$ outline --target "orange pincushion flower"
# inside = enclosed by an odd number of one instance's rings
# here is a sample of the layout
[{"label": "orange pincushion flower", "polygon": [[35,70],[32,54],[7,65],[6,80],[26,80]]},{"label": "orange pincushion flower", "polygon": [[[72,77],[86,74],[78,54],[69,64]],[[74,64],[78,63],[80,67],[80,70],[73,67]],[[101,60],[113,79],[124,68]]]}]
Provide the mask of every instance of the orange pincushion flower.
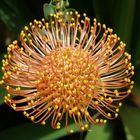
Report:
[{"label": "orange pincushion flower", "polygon": [[23,111],[24,115],[31,119],[33,122],[38,123],[45,124],[47,119],[50,117],[52,118],[51,124],[53,128],[60,128],[60,122],[63,116],[65,116],[67,132],[68,130],[68,121],[71,117],[78,128],[82,131],[88,128],[88,123],[99,124],[103,124],[107,121],[103,118],[113,119],[118,116],[119,107],[123,104],[119,102],[130,94],[134,82],[130,79],[134,73],[134,68],[130,61],[131,57],[128,53],[124,52],[125,49],[125,45],[116,34],[112,34],[112,29],[98,23],[95,18],[92,25],[90,25],[90,20],[84,13],[84,17],[81,21],[80,15],[76,12],[65,13],[70,18],[66,21],[62,13],[52,14],[48,23],[43,19],[40,21],[34,20],[34,24],[30,23],[28,28],[26,25],[20,36],[21,44],[20,46],[16,40],[8,48],[8,53],[3,61],[3,65],[2,69],[4,73],[3,78],[0,83],[4,85],[9,94],[5,98],[5,102],[17,111]]}]

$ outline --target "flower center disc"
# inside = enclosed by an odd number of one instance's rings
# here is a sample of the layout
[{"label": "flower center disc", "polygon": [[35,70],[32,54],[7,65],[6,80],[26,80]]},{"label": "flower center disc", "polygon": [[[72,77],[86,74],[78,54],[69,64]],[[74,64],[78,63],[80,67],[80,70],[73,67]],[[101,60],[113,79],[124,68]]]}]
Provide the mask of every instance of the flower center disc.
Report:
[{"label": "flower center disc", "polygon": [[93,64],[92,59],[88,52],[82,49],[78,48],[64,47],[66,48],[58,48],[54,50],[48,55],[44,58],[44,61],[41,68],[40,67],[39,76],[40,78],[39,83],[37,86],[38,92],[44,97],[48,97],[52,101],[54,105],[59,104],[55,102],[61,102],[63,105],[63,107],[70,106],[70,105],[77,106],[81,102],[82,105],[84,101],[85,105],[89,103],[89,100],[91,100],[95,94],[94,95],[95,90],[96,80],[98,76],[96,64]]}]

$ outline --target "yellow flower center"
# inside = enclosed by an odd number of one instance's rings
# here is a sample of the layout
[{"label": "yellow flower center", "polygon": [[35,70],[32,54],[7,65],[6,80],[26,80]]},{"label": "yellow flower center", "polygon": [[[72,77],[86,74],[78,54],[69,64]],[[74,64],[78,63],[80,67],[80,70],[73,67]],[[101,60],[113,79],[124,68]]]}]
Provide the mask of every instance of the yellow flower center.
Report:
[{"label": "yellow flower center", "polygon": [[78,107],[76,106],[84,103],[81,102],[83,102],[88,105],[90,99],[94,96],[95,88],[96,83],[98,79],[98,75],[97,66],[95,63],[93,65],[93,61],[91,57],[88,52],[84,50],[79,48],[66,47],[64,48],[58,48],[54,50],[48,55],[45,57],[39,72],[38,72],[40,79],[38,84],[37,85],[38,93],[39,91],[41,95],[47,97],[51,97],[50,100],[52,100],[54,105],[58,105],[58,101],[62,101],[60,102],[62,103],[64,108],[71,109],[74,107]]}]

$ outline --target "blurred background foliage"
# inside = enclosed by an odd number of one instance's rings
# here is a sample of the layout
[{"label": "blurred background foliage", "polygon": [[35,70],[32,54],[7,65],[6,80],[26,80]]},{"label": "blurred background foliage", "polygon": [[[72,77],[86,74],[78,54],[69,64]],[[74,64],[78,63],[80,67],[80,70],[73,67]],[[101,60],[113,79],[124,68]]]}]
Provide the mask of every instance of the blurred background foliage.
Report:
[{"label": "blurred background foliage", "polygon": [[[59,130],[55,130],[51,129],[50,124],[46,125],[47,126],[34,125],[23,116],[22,113],[16,112],[14,111],[3,103],[3,98],[6,93],[3,89],[0,89],[0,140],[26,140],[72,140],[89,140],[93,139],[98,140],[139,140],[140,138],[140,100],[140,50],[140,27],[139,29],[140,21],[140,1],[138,0],[87,0],[69,0],[70,4],[70,7],[76,9],[81,14],[85,12],[91,19],[95,18],[99,21],[114,29],[114,31],[127,45],[126,49],[132,56],[132,62],[135,67],[135,75],[133,78],[135,82],[135,85],[131,95],[126,100],[123,107],[121,109],[119,117],[115,120],[111,121],[105,126],[91,126],[91,131],[80,133],[76,131],[71,135],[67,135],[64,128]],[[19,34],[22,28],[26,25],[31,21],[35,19],[40,19],[44,17],[43,12],[43,3],[49,3],[49,0],[0,0],[0,60],[2,60],[3,56],[6,51],[7,45],[15,39],[19,39]],[[71,122],[70,126],[72,129],[75,125]],[[2,76],[1,70],[0,72],[0,76]]]}]

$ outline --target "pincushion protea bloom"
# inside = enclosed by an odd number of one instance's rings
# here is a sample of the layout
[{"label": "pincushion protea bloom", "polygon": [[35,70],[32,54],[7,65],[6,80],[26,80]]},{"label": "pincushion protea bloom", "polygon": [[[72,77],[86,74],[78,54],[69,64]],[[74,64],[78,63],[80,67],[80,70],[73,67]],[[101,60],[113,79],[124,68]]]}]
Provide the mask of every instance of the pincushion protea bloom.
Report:
[{"label": "pincushion protea bloom", "polygon": [[[125,52],[125,45],[116,34],[113,34],[113,30],[99,23],[94,19],[93,24],[90,23],[90,19],[84,13],[82,19],[78,13],[69,12],[64,15],[61,13],[50,15],[50,19],[47,23],[43,18],[41,22],[34,19],[34,23],[30,23],[28,28],[26,25],[23,31],[22,29],[20,36],[21,44],[15,41],[8,47],[8,53],[3,61],[3,65],[2,69],[4,73],[3,79],[1,80],[1,84],[3,84],[8,92],[7,96],[5,98],[5,102],[17,111],[23,111],[24,115],[31,119],[34,123],[40,123],[44,125],[49,117],[52,117],[51,124],[53,128],[60,128],[61,120],[63,116],[65,116],[66,130],[69,131],[68,124],[68,119],[73,119],[77,127],[81,131],[88,129],[90,123],[95,124],[104,124],[108,121],[104,118],[113,119],[118,116],[119,107],[122,105],[121,100],[128,96],[131,92],[134,82],[130,79],[134,73],[134,68],[130,61],[131,57],[132,56]],[[65,16],[67,16],[68,20],[65,20]]]}]

